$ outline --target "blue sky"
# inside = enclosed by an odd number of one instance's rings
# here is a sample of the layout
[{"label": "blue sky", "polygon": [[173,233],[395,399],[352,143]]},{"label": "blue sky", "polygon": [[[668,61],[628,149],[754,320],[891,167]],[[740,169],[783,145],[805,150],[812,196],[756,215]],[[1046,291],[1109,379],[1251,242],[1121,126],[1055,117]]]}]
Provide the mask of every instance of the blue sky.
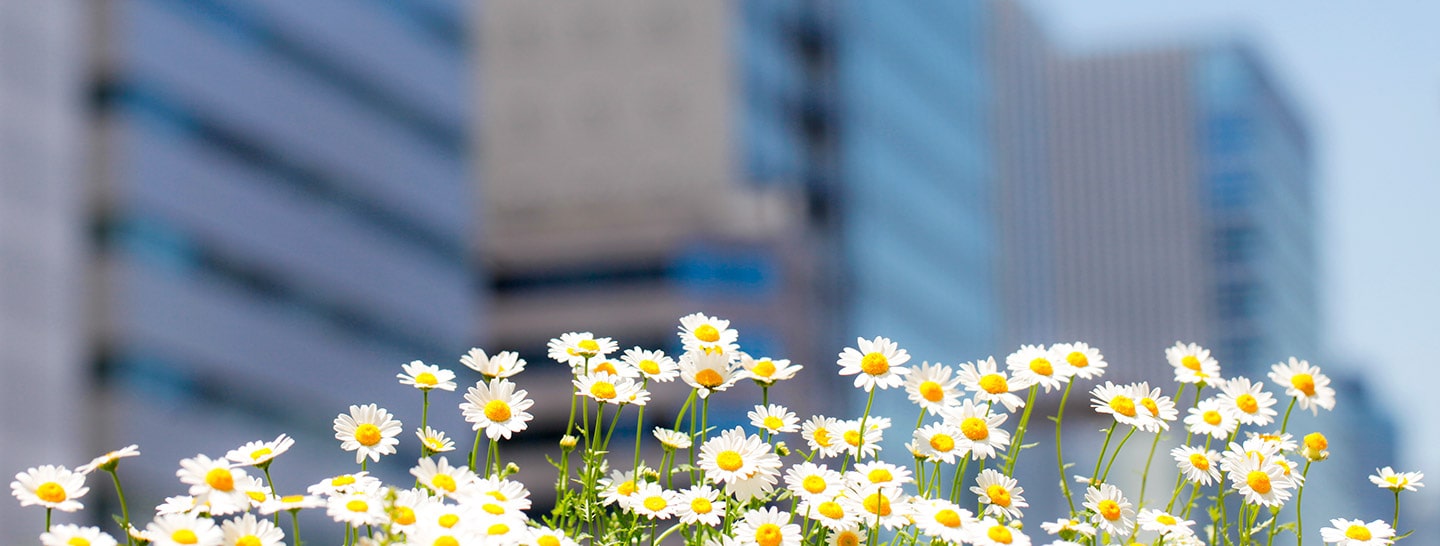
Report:
[{"label": "blue sky", "polygon": [[[1320,204],[1319,219],[1327,354],[1309,357],[1316,364],[1351,362],[1365,365],[1374,385],[1400,420],[1405,458],[1396,465],[1440,475],[1440,457],[1424,455],[1440,450],[1440,420],[1426,417],[1440,413],[1440,402],[1430,380],[1440,378],[1434,345],[1440,335],[1440,269],[1440,83],[1440,2],[1395,0],[1328,2],[1285,0],[1207,0],[1203,2],[1148,2],[1113,0],[1025,0],[1026,4],[1062,47],[1082,50],[1165,44],[1216,36],[1241,36],[1256,46],[1309,124],[1314,142]],[[1425,504],[1436,505],[1435,493],[1428,493]]]}]

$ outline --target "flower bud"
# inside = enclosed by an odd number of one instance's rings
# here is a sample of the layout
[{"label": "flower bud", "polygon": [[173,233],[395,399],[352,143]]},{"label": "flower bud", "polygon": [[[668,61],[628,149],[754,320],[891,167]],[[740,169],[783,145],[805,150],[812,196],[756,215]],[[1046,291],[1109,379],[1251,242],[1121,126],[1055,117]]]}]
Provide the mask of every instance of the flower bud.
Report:
[{"label": "flower bud", "polygon": [[1304,436],[1303,440],[1304,446],[1301,451],[1303,456],[1310,461],[1321,461],[1327,459],[1329,455],[1328,450],[1328,440],[1321,432],[1315,432]]},{"label": "flower bud", "polygon": [[790,455],[790,450],[786,442],[778,442],[775,446],[775,453],[780,456],[786,456]]},{"label": "flower bud", "polygon": [[574,449],[578,443],[578,438],[572,435],[563,435],[560,441],[560,445],[563,451],[567,452]]}]

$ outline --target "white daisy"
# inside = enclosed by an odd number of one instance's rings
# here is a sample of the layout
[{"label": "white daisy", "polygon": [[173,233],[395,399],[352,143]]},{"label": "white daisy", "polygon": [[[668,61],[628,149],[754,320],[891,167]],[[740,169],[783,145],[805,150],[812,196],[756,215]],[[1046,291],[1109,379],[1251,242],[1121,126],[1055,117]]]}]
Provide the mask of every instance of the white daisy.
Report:
[{"label": "white daisy", "polygon": [[380,480],[363,472],[343,474],[326,479],[307,488],[307,494],[330,496],[358,491],[372,491],[378,489],[381,484]]},{"label": "white daisy", "polygon": [[281,511],[299,510],[323,507],[327,505],[325,499],[317,496],[309,495],[288,495],[277,497],[271,497],[261,504],[258,510],[261,515],[269,515]]},{"label": "white daisy", "polygon": [[1086,379],[1095,379],[1101,377],[1108,365],[1098,349],[1094,348],[1083,342],[1057,344],[1050,349],[1071,368],[1070,375]]},{"label": "white daisy", "polygon": [[529,510],[531,506],[530,493],[523,483],[508,479],[492,477],[482,477],[477,479],[474,486],[469,489],[473,492],[473,497],[504,503],[512,509],[522,511]]},{"label": "white daisy", "polygon": [[793,378],[804,366],[792,364],[789,359],[773,359],[766,357],[756,359],[743,352],[740,355],[740,366],[751,379],[763,386],[769,386],[781,381]]},{"label": "white daisy", "polygon": [[679,492],[675,512],[681,524],[690,525],[700,524],[712,527],[720,525],[725,511],[724,502],[719,499],[719,492],[709,485],[699,484]]},{"label": "white daisy", "polygon": [[1383,546],[1392,544],[1395,532],[1388,524],[1381,520],[1377,520],[1367,523],[1359,519],[1352,520],[1340,518],[1330,520],[1331,527],[1321,528],[1321,537],[1324,542],[1334,544],[1338,546]]},{"label": "white daisy", "polygon": [[113,470],[120,459],[141,455],[137,445],[132,444],[119,450],[112,451],[95,458],[88,463],[77,468],[76,471],[82,474],[88,474],[98,469],[105,470]]},{"label": "white daisy", "polygon": [[597,338],[589,332],[578,333],[570,332],[548,342],[548,356],[555,361],[574,367],[582,367],[588,358],[603,357],[615,351],[619,346],[610,338]]},{"label": "white daisy", "polygon": [[678,366],[675,361],[660,351],[646,350],[639,347],[626,350],[622,357],[622,361],[643,375],[646,379],[661,382],[669,382],[674,380],[679,374]]},{"label": "white daisy", "polygon": [[889,531],[909,524],[910,506],[901,488],[892,486],[861,484],[857,486],[848,487],[846,493],[839,499],[847,512],[859,515],[857,521],[870,525],[878,524]]},{"label": "white daisy", "polygon": [[221,527],[223,539],[223,544],[235,546],[282,546],[285,534],[269,520],[256,518],[254,514],[247,514],[225,521]]},{"label": "white daisy", "polygon": [[842,477],[838,472],[831,470],[825,465],[805,461],[792,466],[785,471],[784,480],[789,490],[797,497],[803,499],[818,499],[832,497],[837,494],[843,486]]},{"label": "white daisy", "polygon": [[1028,536],[1023,533],[1020,529],[1011,527],[999,522],[995,518],[986,517],[975,524],[975,529],[971,536],[972,543],[978,546],[1029,546],[1031,542]]},{"label": "white daisy", "polygon": [[1421,482],[1424,476],[1422,472],[1395,472],[1392,467],[1387,466],[1376,470],[1376,474],[1369,476],[1370,481],[1381,488],[1397,492],[1404,490],[1413,492],[1424,486]]},{"label": "white daisy", "polygon": [[860,528],[858,522],[841,528],[833,529],[827,539],[826,546],[859,546],[866,543],[867,537],[867,533]]},{"label": "white daisy", "polygon": [[455,449],[455,443],[442,431],[427,426],[422,429],[417,431],[417,437],[419,438],[421,445],[431,453],[442,453],[451,451]]},{"label": "white daisy", "polygon": [[1137,398],[1136,402],[1148,418],[1144,422],[1144,426],[1140,427],[1143,431],[1157,433],[1163,430],[1169,430],[1169,422],[1177,419],[1178,411],[1170,397],[1161,395],[1161,388],[1150,388],[1148,382],[1143,382],[1134,387]]},{"label": "white daisy", "polygon": [[380,456],[395,453],[399,441],[396,437],[403,429],[402,422],[391,418],[390,412],[373,403],[363,406],[350,405],[348,414],[341,413],[334,421],[335,438],[341,441],[341,449],[356,452],[356,464],[360,463],[368,457],[378,463]]},{"label": "white daisy", "polygon": [[813,520],[831,531],[837,531],[854,527],[860,525],[863,509],[856,507],[850,502],[845,502],[845,492],[834,495],[801,500],[799,507],[799,513],[804,513],[806,517]]},{"label": "white daisy", "polygon": [[114,538],[102,531],[97,527],[83,527],[71,524],[60,524],[52,526],[47,532],[39,536],[42,546],[116,546],[117,542]]},{"label": "white daisy", "polygon": [[522,542],[528,546],[580,546],[575,540],[567,535],[562,530],[549,527],[528,528],[529,538]]},{"label": "white daisy", "polygon": [[1013,412],[1025,405],[1024,400],[1013,392],[1030,388],[1031,383],[1019,378],[1011,378],[1001,371],[993,358],[960,364],[958,377],[967,390],[975,393],[974,397],[976,401],[998,403],[1003,404],[1008,412]]},{"label": "white daisy", "polygon": [[840,422],[838,427],[843,443],[842,448],[849,454],[857,460],[874,457],[882,450],[883,431],[890,427],[890,419],[877,416],[870,416],[864,420],[864,435],[861,434],[861,419],[853,419]]},{"label": "white daisy", "polygon": [[442,457],[437,461],[431,458],[423,458],[418,460],[417,466],[413,467],[409,471],[411,475],[415,476],[418,482],[438,495],[453,498],[464,494],[477,480],[478,476],[466,466],[452,467],[446,457]]},{"label": "white daisy", "polygon": [[1053,522],[1042,522],[1041,526],[1043,530],[1052,535],[1059,535],[1062,533],[1070,533],[1072,537],[1075,536],[1094,537],[1096,533],[1095,527],[1089,523],[1076,519],[1061,518]]},{"label": "white daisy", "polygon": [[689,351],[681,355],[678,366],[681,380],[695,390],[702,399],[707,397],[713,392],[724,391],[741,379],[743,374],[736,373],[732,365],[725,354]]},{"label": "white daisy", "polygon": [[379,525],[384,523],[388,517],[384,510],[384,498],[376,492],[368,491],[358,491],[330,497],[327,502],[327,515],[335,521],[357,527],[367,525]]},{"label": "white daisy", "polygon": [[1232,413],[1222,409],[1221,401],[1213,397],[1202,400],[1189,410],[1184,422],[1190,432],[1202,435],[1208,435],[1214,438],[1226,438],[1235,431],[1239,423]]},{"label": "white daisy", "polygon": [[1247,503],[1273,507],[1282,506],[1290,497],[1290,490],[1295,488],[1295,482],[1286,476],[1287,467],[1283,466],[1273,458],[1263,461],[1257,457],[1246,457],[1232,469],[1228,470],[1232,488],[1242,495]]},{"label": "white daisy", "polygon": [[84,484],[84,474],[72,471],[63,466],[43,465],[15,474],[15,480],[10,485],[13,496],[20,501],[21,506],[39,505],[46,508],[68,512],[73,512],[83,509],[83,504],[77,500],[88,492],[88,488]]},{"label": "white daisy", "polygon": [[665,449],[670,450],[689,449],[693,443],[692,438],[687,434],[678,431],[657,426],[653,432],[654,436],[659,440]]},{"label": "white daisy", "polygon": [[732,354],[738,352],[738,332],[730,327],[730,321],[708,316],[702,313],[695,313],[681,318],[678,335],[685,350],[713,354]]},{"label": "white daisy", "polygon": [[849,484],[870,485],[884,485],[898,487],[913,483],[913,477],[911,471],[903,467],[886,462],[878,460],[874,461],[857,463],[855,469],[845,474]]},{"label": "white daisy", "polygon": [[1138,515],[1138,524],[1142,530],[1156,532],[1166,536],[1193,535],[1193,530],[1189,527],[1196,522],[1178,518],[1164,511],[1152,509],[1141,509]]},{"label": "white daisy", "polygon": [[617,504],[622,508],[628,510],[630,504],[635,500],[635,494],[639,489],[640,481],[636,479],[634,471],[628,471],[612,470],[609,477],[601,478],[597,485],[602,503],[608,506]]},{"label": "white daisy", "polygon": [[812,416],[812,418],[804,423],[801,430],[802,437],[808,444],[811,452],[818,452],[818,456],[822,458],[836,457],[845,448],[838,437],[839,433],[840,421],[831,417],[817,416]]},{"label": "white daisy", "polygon": [[958,544],[966,542],[972,527],[976,526],[978,521],[970,511],[944,499],[925,499],[913,502],[915,524],[923,534],[931,538]]},{"label": "white daisy", "polygon": [[422,503],[418,508],[417,513],[418,520],[416,527],[422,529],[430,528],[438,532],[442,530],[458,533],[464,533],[479,526],[482,518],[477,514],[477,509],[467,505],[449,504],[443,501]]},{"label": "white daisy", "polygon": [[608,358],[593,358],[589,363],[587,367],[574,369],[576,375],[606,373],[620,377],[634,379],[640,378],[642,375],[641,371],[623,360],[615,360]]},{"label": "white daisy", "polygon": [[571,381],[577,393],[594,400],[598,403],[617,405],[628,404],[639,397],[642,391],[640,385],[632,379],[618,376],[608,373],[597,373],[579,376]]},{"label": "white daisy", "polygon": [[249,442],[236,449],[230,450],[225,457],[237,465],[263,467],[268,465],[274,458],[284,453],[294,445],[294,440],[283,433],[271,442],[258,441]]},{"label": "white daisy", "polygon": [[1133,528],[1134,523],[1132,519],[1135,514],[1132,504],[1124,498],[1123,494],[1118,487],[1103,482],[1098,488],[1093,485],[1087,489],[1083,506],[1093,512],[1092,521],[1097,527],[1113,535],[1128,535]]},{"label": "white daisy", "polygon": [[408,385],[420,390],[425,391],[436,389],[448,391],[454,391],[457,385],[454,381],[455,376],[454,372],[432,365],[428,365],[418,359],[402,366],[403,372],[396,376],[402,385]]},{"label": "white daisy", "polygon": [[1092,389],[1091,396],[1092,408],[1099,413],[1111,415],[1117,422],[1139,428],[1151,427],[1149,413],[1143,414],[1137,404],[1137,385],[1116,385],[1108,381],[1102,385],[1098,385]]},{"label": "white daisy", "polygon": [[754,410],[747,413],[751,425],[759,429],[766,430],[772,435],[784,432],[794,432],[800,430],[798,419],[795,414],[783,406],[775,404],[771,404],[767,406],[756,405]]},{"label": "white daisy", "polygon": [[503,351],[489,357],[484,350],[479,348],[472,348],[467,354],[460,357],[461,364],[489,378],[507,378],[515,375],[523,371],[526,365],[526,361],[519,357],[518,353],[507,351]]},{"label": "white daisy", "polygon": [[755,544],[759,546],[799,546],[801,542],[801,527],[791,522],[790,513],[781,511],[774,507],[747,511],[735,527],[735,535],[745,544]]},{"label": "white daisy", "polygon": [[535,402],[527,398],[528,392],[522,389],[516,390],[516,384],[507,379],[495,379],[488,383],[480,382],[468,389],[463,401],[459,406],[466,421],[472,424],[472,429],[478,431],[483,429],[490,440],[510,439],[512,434],[525,430],[533,416],[527,411]]},{"label": "white daisy", "polygon": [[1205,486],[1220,480],[1219,463],[1220,455],[1216,452],[1190,446],[1180,446],[1171,450],[1171,455],[1176,461],[1180,471],[1188,481]]},{"label": "white daisy", "polygon": [[179,514],[160,515],[145,527],[144,536],[155,546],[219,546],[224,542],[223,530],[211,519]]},{"label": "white daisy", "polygon": [[957,448],[963,453],[968,453],[973,459],[983,459],[997,456],[998,451],[1005,449],[1009,446],[1011,439],[1009,431],[999,428],[1007,418],[1006,414],[991,413],[988,406],[975,404],[974,400],[966,399],[961,406],[946,416],[946,425],[958,428],[961,434],[957,439]]},{"label": "white daisy", "polygon": [[197,503],[207,504],[212,515],[227,515],[250,508],[251,500],[241,486],[248,476],[242,469],[234,467],[232,463],[224,459],[210,459],[207,455],[199,454],[192,458],[182,459],[176,474],[180,481],[190,486],[189,494],[195,497]]},{"label": "white daisy", "polygon": [[964,452],[960,447],[957,439],[961,434],[960,430],[953,426],[946,424],[930,424],[917,429],[913,434],[913,441],[916,453],[932,462],[942,461],[948,464],[953,464],[958,456],[962,456]]},{"label": "white daisy", "polygon": [[984,507],[983,514],[999,518],[1013,519],[1017,520],[1023,517],[1021,508],[1027,508],[1028,504],[1022,495],[1024,489],[1018,486],[1018,481],[994,469],[986,469],[977,474],[977,485],[971,487],[971,491],[976,494],[980,502]]},{"label": "white daisy", "polygon": [[1242,424],[1264,426],[1268,425],[1274,421],[1277,411],[1272,408],[1277,402],[1271,394],[1262,390],[1262,384],[1253,383],[1246,377],[1238,377],[1224,382],[1220,387],[1222,392],[1217,396],[1223,410],[1229,412]]},{"label": "white daisy", "polygon": [[877,337],[872,340],[857,338],[857,348],[846,348],[839,354],[837,363],[840,367],[840,375],[856,375],[854,386],[871,392],[875,387],[886,389],[902,385],[910,370],[902,365],[910,359],[909,354],[892,341],[883,337]]},{"label": "white daisy", "polygon": [[1022,345],[1020,349],[1009,355],[1005,359],[1010,375],[1018,381],[1032,385],[1040,384],[1048,394],[1052,389],[1057,389],[1067,382],[1074,368],[1064,363],[1064,355],[1059,354],[1040,345]]},{"label": "white daisy", "polygon": [[1333,410],[1336,399],[1335,390],[1329,386],[1331,380],[1322,373],[1319,367],[1313,366],[1306,361],[1290,357],[1287,362],[1275,363],[1268,375],[1271,380],[1285,389],[1286,394],[1295,398],[1301,409],[1311,410],[1317,416],[1319,409]]},{"label": "white daisy", "polygon": [[675,492],[663,489],[658,483],[644,482],[639,487],[635,495],[635,501],[629,504],[629,508],[635,513],[650,519],[668,519],[674,516],[679,502],[679,497]]},{"label": "white daisy", "polygon": [[924,361],[920,367],[914,369],[904,382],[908,399],[933,415],[940,415],[943,410],[957,405],[961,393],[959,377],[952,378],[953,371],[950,367],[937,363],[933,365]]},{"label": "white daisy", "polygon": [[1194,343],[1184,344],[1177,341],[1176,345],[1165,350],[1166,359],[1173,368],[1176,381],[1182,383],[1213,383],[1220,379],[1220,367],[1217,361],[1211,356],[1210,351]]},{"label": "white daisy", "polygon": [[726,492],[739,497],[750,497],[757,493],[770,491],[777,480],[782,463],[779,458],[759,436],[746,434],[740,427],[734,427],[705,442],[701,447],[699,465],[710,482],[723,482],[726,486]]},{"label": "white daisy", "polygon": [[156,506],[156,511],[157,515],[181,514],[192,515],[197,515],[203,512],[208,512],[208,505],[200,503],[195,497],[187,495],[181,495],[167,497],[161,504]]}]

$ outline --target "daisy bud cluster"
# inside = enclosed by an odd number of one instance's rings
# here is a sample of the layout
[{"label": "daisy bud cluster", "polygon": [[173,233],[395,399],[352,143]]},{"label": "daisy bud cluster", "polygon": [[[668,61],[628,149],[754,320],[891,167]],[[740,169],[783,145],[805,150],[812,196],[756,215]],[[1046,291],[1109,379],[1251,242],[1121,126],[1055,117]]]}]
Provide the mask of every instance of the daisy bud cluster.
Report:
[{"label": "daisy bud cluster", "polygon": [[[398,387],[416,394],[421,421],[407,429],[394,412],[370,402],[351,405],[333,417],[336,474],[312,484],[275,483],[269,471],[297,442],[287,435],[245,443],[221,455],[199,454],[178,461],[176,493],[151,510],[129,511],[118,474],[123,459],[140,456],[138,445],[112,451],[74,469],[48,464],[17,473],[10,489],[21,506],[44,508],[46,523],[37,540],[47,545],[276,546],[301,543],[300,511],[323,514],[334,527],[306,533],[306,540],[351,545],[558,545],[663,544],[787,546],[926,543],[993,546],[1133,544],[1270,544],[1281,533],[1344,546],[1393,544],[1407,535],[1397,532],[1400,495],[1423,488],[1423,474],[1380,468],[1368,480],[1395,496],[1392,520],[1328,519],[1329,526],[1306,528],[1301,509],[1310,466],[1328,459],[1330,441],[1323,432],[1291,432],[1291,413],[1335,409],[1336,393],[1319,367],[1295,358],[1273,365],[1265,381],[1226,376],[1209,350],[1192,343],[1175,343],[1154,361],[1174,382],[1118,384],[1103,378],[1109,365],[1099,349],[1082,342],[1021,346],[1012,354],[949,365],[911,353],[886,337],[859,338],[836,355],[834,372],[867,401],[862,409],[839,415],[797,414],[783,399],[771,400],[771,388],[798,377],[807,365],[742,350],[740,332],[727,320],[697,312],[679,319],[673,354],[662,348],[631,347],[590,332],[567,332],[549,341],[542,366],[530,366],[518,352],[471,349],[453,369],[420,361],[399,364]],[[534,378],[569,389],[567,421],[548,460],[555,472],[553,486],[513,479],[530,460],[515,460],[506,444],[529,431],[536,401],[525,386]],[[116,527],[51,525],[52,511],[81,512],[95,472],[109,473],[120,501]],[[1022,483],[1031,473],[1017,467],[1029,434],[1052,434],[1059,475],[1076,477],[1058,487]],[[1068,400],[1081,382],[1081,427],[1104,423],[1095,460],[1069,460],[1061,442]],[[1139,487],[1122,488],[1110,475],[1123,449],[1150,444]],[[410,467],[406,484],[387,484],[369,472],[368,464],[399,457]],[[463,417],[471,430],[441,430],[429,424],[432,397]],[[910,400],[914,413],[886,416],[873,411],[878,392]],[[1035,495],[1057,495],[1064,500],[1059,513],[1032,514]],[[679,413],[645,414],[655,400],[681,400]],[[725,402],[717,399],[758,394],[760,404]],[[885,451],[886,437],[905,442],[903,452]],[[534,510],[532,495],[549,509]]]}]

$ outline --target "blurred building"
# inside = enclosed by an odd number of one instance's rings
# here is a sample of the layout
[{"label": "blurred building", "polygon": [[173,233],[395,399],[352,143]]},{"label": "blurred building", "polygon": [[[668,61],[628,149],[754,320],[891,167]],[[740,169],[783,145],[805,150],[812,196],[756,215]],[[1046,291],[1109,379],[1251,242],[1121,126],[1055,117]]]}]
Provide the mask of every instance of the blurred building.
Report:
[{"label": "blurred building", "polygon": [[[474,197],[468,171],[468,55],[461,1],[427,0],[380,2],[263,0],[243,3],[165,0],[120,0],[94,4],[95,39],[93,193],[92,214],[95,349],[109,405],[86,446],[93,454],[137,442],[145,455],[124,467],[133,487],[132,509],[186,491],[174,476],[177,460],[200,453],[216,457],[245,442],[289,434],[297,438],[296,454],[278,460],[273,469],[280,491],[297,491],[318,479],[356,468],[333,437],[330,420],[353,404],[380,403],[407,425],[402,441],[415,456],[421,395],[395,382],[402,363],[418,359],[451,364],[470,347],[482,312],[470,268]],[[458,435],[468,430],[455,411],[456,398],[438,399],[432,424]],[[408,455],[387,461],[389,476],[402,476],[413,461]]]},{"label": "blurred building", "polygon": [[[71,38],[85,29],[81,1],[23,0],[0,3],[0,376],[0,474],[8,481],[16,473],[37,465],[88,461],[86,416],[95,409],[88,404],[89,375],[85,373],[84,267],[86,258],[83,195],[75,181],[84,174],[85,48]],[[0,543],[33,543],[43,528],[43,508],[21,507],[11,502],[0,511]]]}]

